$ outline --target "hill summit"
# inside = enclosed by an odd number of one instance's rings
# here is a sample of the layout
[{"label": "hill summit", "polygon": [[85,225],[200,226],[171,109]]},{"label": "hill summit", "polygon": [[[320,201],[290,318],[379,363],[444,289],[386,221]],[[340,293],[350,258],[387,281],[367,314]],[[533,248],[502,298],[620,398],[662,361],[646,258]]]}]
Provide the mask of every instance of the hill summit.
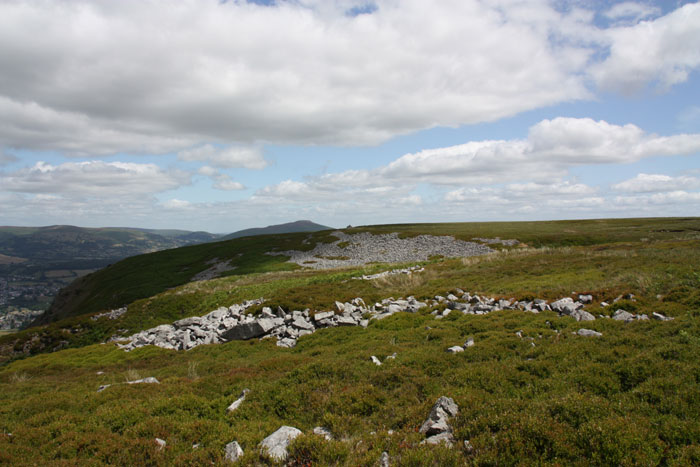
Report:
[{"label": "hill summit", "polygon": [[314,232],[333,229],[333,227],[326,226],[315,223],[309,220],[299,220],[297,221],[280,224],[272,225],[262,228],[251,228],[238,231],[225,236],[218,240],[228,240],[243,237],[261,235],[290,233],[309,232]]}]

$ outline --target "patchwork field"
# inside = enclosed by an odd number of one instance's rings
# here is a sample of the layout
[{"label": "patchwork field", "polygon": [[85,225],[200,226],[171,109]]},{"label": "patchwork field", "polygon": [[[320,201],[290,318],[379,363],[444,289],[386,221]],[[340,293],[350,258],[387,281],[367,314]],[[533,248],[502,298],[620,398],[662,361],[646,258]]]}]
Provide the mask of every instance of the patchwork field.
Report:
[{"label": "patchwork field", "polygon": [[[343,269],[309,270],[265,252],[314,249],[317,244],[337,241],[329,232],[250,237],[132,257],[78,280],[55,301],[48,324],[0,337],[0,463],[11,465],[191,465],[225,463],[225,446],[235,440],[242,448],[241,465],[377,465],[385,452],[391,465],[690,465],[700,463],[700,224],[700,218],[571,221],[531,223],[429,224],[360,227],[343,231],[347,234],[452,235],[459,239],[518,239],[515,245],[492,244],[493,253],[465,258],[432,257],[427,261],[398,264],[371,264]],[[186,352],[147,345],[126,353],[108,340],[261,297],[266,301],[247,310],[260,318],[264,306],[284,313],[338,311],[337,305],[361,297],[367,305],[412,296],[427,305],[414,312],[399,312],[361,326],[326,327],[299,338],[293,348],[278,347],[275,339],[253,339],[198,346]],[[496,310],[483,314],[464,313],[436,296],[461,295],[458,291],[522,304],[592,295],[583,308],[597,319],[583,322],[554,311]],[[420,428],[439,396],[451,397],[460,409],[449,421],[454,445],[428,445]],[[283,425],[296,427],[304,433],[289,444],[287,461],[275,461],[259,450],[261,441]],[[214,257],[235,267],[216,279],[190,282],[191,277],[209,268]],[[635,319],[628,322],[611,318],[620,308],[636,316],[660,314],[673,320]],[[363,280],[356,277],[417,265],[424,270]],[[127,311],[114,319],[91,316],[127,305]],[[246,388],[249,392],[236,410],[226,410]],[[122,384],[154,376],[160,384]],[[454,354],[446,349],[464,344],[471,338],[474,344]],[[312,433],[315,427],[326,427],[333,440]],[[602,333],[598,338],[578,334],[582,328]]]}]

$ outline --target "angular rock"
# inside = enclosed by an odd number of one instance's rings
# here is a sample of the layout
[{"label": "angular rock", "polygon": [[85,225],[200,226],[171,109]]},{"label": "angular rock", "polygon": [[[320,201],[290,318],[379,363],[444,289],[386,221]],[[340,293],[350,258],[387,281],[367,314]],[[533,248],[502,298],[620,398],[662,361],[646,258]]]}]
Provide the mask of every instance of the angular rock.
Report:
[{"label": "angular rock", "polygon": [[474,346],[474,339],[470,337],[471,338],[468,338],[463,347],[465,348]]},{"label": "angular rock", "polygon": [[225,446],[225,460],[229,462],[236,462],[242,455],[243,457],[244,452],[237,441],[232,441]]},{"label": "angular rock", "polygon": [[622,309],[619,309],[613,314],[612,319],[616,320],[621,321],[629,322],[634,320],[636,316]]},{"label": "angular rock", "polygon": [[441,433],[430,436],[421,442],[420,444],[426,444],[437,445],[443,443],[449,447],[452,447],[455,440],[451,432],[446,431]]},{"label": "angular rock", "polygon": [[596,331],[583,328],[580,328],[577,333],[579,336],[590,337],[601,337],[602,333]]},{"label": "angular rock", "polygon": [[662,314],[657,312],[653,312],[652,315],[653,318],[657,320],[664,321],[669,321],[674,319],[672,317],[668,317]]},{"label": "angular rock", "polygon": [[381,362],[375,355],[371,356],[371,360],[375,365],[380,366],[381,366],[382,363]]},{"label": "angular rock", "polygon": [[457,353],[464,352],[464,348],[460,346],[451,346],[453,347],[449,347],[447,350],[448,353],[453,353],[453,354]]},{"label": "angular rock", "polygon": [[338,316],[337,319],[337,324],[340,326],[354,326],[358,324],[358,323],[353,317],[349,316]]},{"label": "angular rock", "polygon": [[296,339],[292,338],[284,338],[277,341],[277,346],[287,348],[292,348],[296,345],[297,341]]},{"label": "angular rock", "polygon": [[221,338],[225,341],[238,340],[246,340],[259,337],[265,334],[265,330],[257,321],[239,324],[221,334]]},{"label": "angular rock", "polygon": [[227,408],[227,412],[231,412],[236,410],[242,403],[245,399],[246,395],[251,391],[247,388],[242,391],[242,392],[237,400],[235,401]]},{"label": "angular rock", "polygon": [[569,315],[578,309],[580,306],[569,297],[565,297],[552,303],[550,306],[552,310],[561,314]]},{"label": "angular rock", "polygon": [[381,455],[379,461],[379,467],[389,467],[390,465],[390,460],[388,452],[384,451]]},{"label": "angular rock", "polygon": [[317,323],[323,320],[329,319],[334,317],[335,313],[333,311],[329,311],[327,312],[319,312],[315,313],[314,317],[314,321]]},{"label": "angular rock", "polygon": [[588,294],[580,294],[578,297],[578,301],[584,304],[588,304],[592,302],[594,300],[593,299],[592,295]]},{"label": "angular rock", "polygon": [[132,381],[128,381],[127,384],[160,384],[158,380],[154,377],[148,377],[141,379]]},{"label": "angular rock", "polygon": [[302,330],[307,330],[311,331],[315,330],[315,328],[313,324],[303,319],[296,318],[291,324],[292,327]]},{"label": "angular rock", "polygon": [[264,439],[261,443],[261,451],[266,454],[274,460],[279,461],[286,459],[287,455],[287,448],[291,441],[300,435],[302,435],[302,432],[296,428],[288,426],[282,426],[275,432]]},{"label": "angular rock", "polygon": [[155,443],[157,444],[158,448],[157,448],[159,451],[165,448],[167,444],[168,443],[164,440],[159,438],[155,438]]},{"label": "angular rock", "polygon": [[451,432],[451,428],[448,424],[448,419],[458,414],[458,407],[454,400],[447,397],[441,396],[432,408],[428,418],[423,424],[420,429],[420,432],[425,434],[430,437],[445,432]]},{"label": "angular rock", "polygon": [[592,321],[596,319],[593,315],[582,309],[578,309],[574,311],[569,315],[578,321]]}]

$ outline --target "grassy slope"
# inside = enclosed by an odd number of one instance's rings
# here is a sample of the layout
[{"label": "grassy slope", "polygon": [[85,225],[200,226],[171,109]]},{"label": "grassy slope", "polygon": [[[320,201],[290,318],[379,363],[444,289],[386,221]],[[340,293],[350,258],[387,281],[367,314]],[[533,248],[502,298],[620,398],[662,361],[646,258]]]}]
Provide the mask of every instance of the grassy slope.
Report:
[{"label": "grassy slope", "polygon": [[[637,313],[657,311],[676,317],[675,321],[622,323],[600,319],[585,326],[605,333],[601,339],[585,339],[570,334],[582,325],[551,313],[498,312],[484,317],[453,314],[441,321],[424,314],[395,316],[367,328],[328,329],[301,339],[296,349],[278,349],[272,341],[233,342],[179,353],[148,347],[126,354],[109,345],[94,345],[26,358],[0,367],[0,432],[13,432],[12,437],[0,435],[0,462],[156,464],[186,464],[222,461],[223,445],[236,438],[246,451],[248,465],[263,461],[256,452],[256,443],[284,423],[306,431],[323,424],[347,441],[326,443],[308,435],[292,445],[293,459],[323,464],[371,465],[385,449],[401,465],[492,463],[599,464],[687,464],[700,462],[700,320],[700,220],[668,219],[532,224],[455,224],[399,227],[404,231],[518,238],[540,248],[520,248],[485,257],[432,262],[424,273],[368,282],[347,280],[355,274],[387,269],[381,266],[333,272],[283,271],[231,276],[207,282],[189,284],[135,301],[121,320],[93,322],[77,316],[61,324],[76,331],[74,345],[90,343],[125,327],[130,332],[258,296],[288,308],[329,308],[334,300],[363,296],[366,301],[412,294],[420,298],[445,293],[453,287],[492,296],[557,298],[573,292],[592,292],[598,302],[631,291],[639,300],[619,305]],[[439,395],[453,396],[462,410],[452,424],[458,439],[470,439],[475,451],[420,447],[416,430]],[[154,375],[163,383],[157,386],[114,386],[97,395],[98,385]],[[240,410],[227,416],[225,409],[245,386],[253,390]],[[477,345],[454,357],[443,349],[463,341],[473,335]],[[383,358],[395,351],[398,359],[376,368],[369,360],[370,354]],[[154,437],[166,439],[169,445],[162,453],[155,450]],[[535,339],[536,347],[514,335],[520,329]],[[263,269],[283,268],[281,263],[265,263]],[[395,231],[398,227],[373,227],[373,231]],[[301,242],[293,235],[285,243]]]}]

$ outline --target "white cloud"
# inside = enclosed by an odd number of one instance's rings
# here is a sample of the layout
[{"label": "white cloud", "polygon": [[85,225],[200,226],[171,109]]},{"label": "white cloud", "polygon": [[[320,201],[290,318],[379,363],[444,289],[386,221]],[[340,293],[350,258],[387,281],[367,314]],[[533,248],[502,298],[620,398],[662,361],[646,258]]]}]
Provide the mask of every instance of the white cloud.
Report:
[{"label": "white cloud", "polygon": [[659,174],[647,174],[641,173],[635,177],[613,185],[612,188],[617,191],[639,193],[668,192],[700,188],[700,178],[688,176],[681,176],[675,177]]},{"label": "white cloud", "polygon": [[0,142],[11,147],[58,150],[77,155],[179,151],[206,143],[224,144],[265,142],[315,144],[375,144],[397,135],[441,125],[450,126],[493,120],[535,108],[590,97],[580,73],[592,50],[550,38],[566,36],[588,20],[572,13],[560,13],[546,1],[493,3],[476,1],[438,2],[380,0],[374,13],[348,17],[345,11],[364,2],[279,2],[274,6],[260,6],[244,2],[194,1],[183,2],[126,0],[118,2],[64,1],[41,2],[17,1],[0,3],[0,55],[3,65],[0,87]]},{"label": "white cloud", "polygon": [[212,186],[216,189],[226,191],[242,190],[245,189],[245,186],[239,182],[234,181],[227,175],[223,175],[218,178],[216,182]]},{"label": "white cloud", "polygon": [[604,14],[607,18],[614,20],[619,20],[636,22],[642,19],[659,15],[661,11],[658,7],[628,1],[628,2],[617,3],[607,10]]},{"label": "white cloud", "polygon": [[184,200],[174,198],[165,201],[161,203],[164,208],[176,210],[188,209],[192,208],[192,203]]},{"label": "white cloud", "polygon": [[[669,192],[635,196],[620,196],[615,198],[615,203],[626,206],[672,206],[686,210],[685,215],[697,215],[698,211],[698,202],[700,202],[700,192],[689,192],[682,190],[678,190]],[[670,215],[667,212],[663,215]]]},{"label": "white cloud", "polygon": [[590,72],[600,87],[629,93],[637,91],[650,83],[656,83],[662,88],[686,81],[690,72],[700,67],[700,3],[687,4],[665,16],[651,21],[645,21],[630,27],[611,28],[603,33],[609,38],[610,54],[602,63],[595,64]]},{"label": "white cloud", "polygon": [[208,177],[215,182],[212,186],[215,189],[226,191],[239,190],[245,189],[244,185],[238,182],[233,181],[229,175],[209,166],[203,166],[198,169],[198,173]]},{"label": "white cloud", "polygon": [[536,181],[545,181],[565,175],[569,167],[591,164],[606,164],[631,162],[654,156],[686,155],[700,152],[700,134],[684,134],[665,137],[648,134],[638,127],[630,124],[622,126],[585,118],[580,119],[559,117],[552,120],[544,120],[531,127],[527,140],[511,140],[471,142],[451,147],[432,149],[402,156],[388,165],[373,172],[375,177],[393,179],[405,179],[440,184],[482,184],[503,183],[517,180]]},{"label": "white cloud", "polygon": [[0,173],[0,185],[4,191],[39,194],[58,194],[64,196],[86,196],[102,198],[115,198],[120,197],[129,198],[170,190],[191,183],[189,174],[176,170],[164,170],[153,164],[143,164],[119,162],[89,161],[54,165],[39,161],[33,166],[6,173]]},{"label": "white cloud", "polygon": [[267,166],[261,147],[253,147],[233,146],[221,148],[216,148],[210,144],[178,152],[178,159],[185,161],[197,161],[206,162],[220,168],[238,168],[261,169]]}]

